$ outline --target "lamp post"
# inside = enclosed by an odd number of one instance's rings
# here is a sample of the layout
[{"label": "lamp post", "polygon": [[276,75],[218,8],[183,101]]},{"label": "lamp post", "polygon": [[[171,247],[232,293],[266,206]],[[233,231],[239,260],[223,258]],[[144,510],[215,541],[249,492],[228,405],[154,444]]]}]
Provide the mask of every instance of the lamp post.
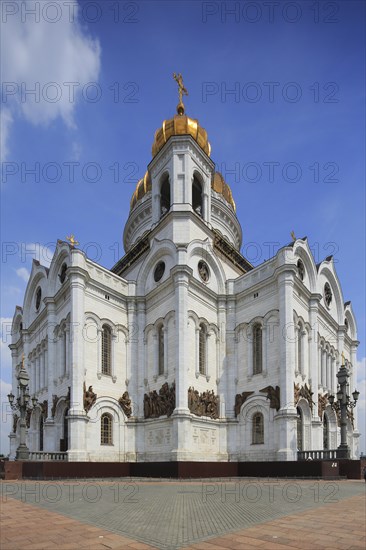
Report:
[{"label": "lamp post", "polygon": [[7,396],[12,410],[19,410],[20,414],[20,442],[16,452],[16,460],[25,460],[29,459],[29,450],[26,444],[26,415],[27,411],[31,410],[37,405],[37,398],[33,396],[32,401],[33,408],[29,404],[30,398],[28,385],[29,381],[29,376],[24,365],[24,355],[23,355],[21,368],[17,377],[18,383],[18,396],[15,403],[14,402],[15,396],[11,393]]},{"label": "lamp post", "polygon": [[342,364],[337,374],[338,386],[335,403],[335,395],[329,395],[328,400],[332,408],[336,411],[340,410],[341,430],[341,442],[338,448],[338,458],[349,458],[350,451],[347,442],[347,408],[351,409],[355,407],[360,393],[356,390],[352,393],[353,401],[351,401],[349,393],[349,386],[348,382],[349,374],[346,365]]}]

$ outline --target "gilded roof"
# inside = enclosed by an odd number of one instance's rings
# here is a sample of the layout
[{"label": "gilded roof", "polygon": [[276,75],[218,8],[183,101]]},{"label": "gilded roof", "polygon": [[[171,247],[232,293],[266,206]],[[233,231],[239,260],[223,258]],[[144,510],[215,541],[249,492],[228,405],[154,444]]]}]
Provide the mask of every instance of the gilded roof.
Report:
[{"label": "gilded roof", "polygon": [[132,209],[138,201],[144,197],[151,189],[152,188],[150,175],[148,171],[147,170],[143,178],[138,181],[135,191],[132,196],[130,203],[130,208],[132,211]]},{"label": "gilded roof", "polygon": [[234,212],[236,212],[236,206],[235,202],[233,198],[231,189],[224,179],[220,172],[215,172],[212,179],[211,186],[214,191],[223,195],[224,199],[233,207]]},{"label": "gilded roof", "polygon": [[191,118],[184,114],[177,114],[172,118],[163,122],[162,127],[158,129],[155,133],[154,141],[152,147],[152,156],[154,157],[162,148],[171,136],[182,135],[190,135],[192,137],[208,156],[210,157],[211,147],[208,141],[208,138],[206,130],[200,126],[198,120]]}]

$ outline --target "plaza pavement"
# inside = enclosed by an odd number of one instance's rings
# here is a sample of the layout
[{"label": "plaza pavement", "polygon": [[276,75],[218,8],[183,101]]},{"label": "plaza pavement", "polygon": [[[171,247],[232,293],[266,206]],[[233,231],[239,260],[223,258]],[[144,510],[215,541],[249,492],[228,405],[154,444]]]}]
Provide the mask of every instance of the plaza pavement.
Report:
[{"label": "plaza pavement", "polygon": [[361,481],[288,480],[239,478],[230,480],[174,481],[111,480],[107,481],[4,481],[0,482],[1,498],[1,550],[76,549],[80,548],[99,549],[200,549],[204,550],[227,549],[283,550],[292,548],[311,549],[362,549],[366,548],[365,503],[365,483]]}]

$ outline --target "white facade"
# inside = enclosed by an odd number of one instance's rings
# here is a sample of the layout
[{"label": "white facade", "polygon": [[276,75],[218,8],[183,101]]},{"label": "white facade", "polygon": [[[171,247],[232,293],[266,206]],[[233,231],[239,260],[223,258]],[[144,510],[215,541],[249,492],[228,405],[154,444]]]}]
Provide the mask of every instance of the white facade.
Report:
[{"label": "white facade", "polygon": [[[23,354],[30,377],[30,395],[36,395],[39,404],[29,418],[27,441],[30,451],[66,451],[69,461],[231,461],[296,460],[298,450],[336,449],[341,439],[336,415],[324,396],[337,391],[336,374],[344,357],[349,371],[351,392],[356,380],[357,328],[350,303],[345,304],[332,257],[316,266],[306,238],[297,240],[279,250],[273,258],[254,268],[239,254],[242,234],[228,186],[225,192],[214,186],[214,164],[192,135],[175,134],[158,150],[148,168],[149,183],[146,179],[137,191],[124,232],[125,255],[111,271],[89,260],[81,251],[60,240],[49,269],[34,261],[22,308],[16,307],[12,329],[13,393]],[[348,438],[352,457],[358,456],[358,436],[356,420],[349,419]],[[15,455],[19,438],[17,430],[10,434],[12,459]],[[131,400],[131,414],[118,403],[123,394]],[[166,264],[161,279],[156,281],[159,262]],[[95,397],[88,402],[84,391],[91,386]],[[189,387],[199,392],[194,408]],[[165,195],[168,184],[171,199]]]}]

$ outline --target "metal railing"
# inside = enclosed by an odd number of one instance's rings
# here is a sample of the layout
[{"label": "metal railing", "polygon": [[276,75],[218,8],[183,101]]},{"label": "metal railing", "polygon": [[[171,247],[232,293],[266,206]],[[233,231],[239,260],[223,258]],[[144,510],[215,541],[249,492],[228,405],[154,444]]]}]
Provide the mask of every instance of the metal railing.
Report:
[{"label": "metal railing", "polygon": [[34,461],[67,461],[67,453],[65,452],[50,452],[36,451],[34,452],[30,452],[29,455],[29,460]]},{"label": "metal railing", "polygon": [[342,452],[337,449],[331,450],[317,450],[297,451],[297,457],[298,461],[311,460],[328,460],[344,458]]}]

